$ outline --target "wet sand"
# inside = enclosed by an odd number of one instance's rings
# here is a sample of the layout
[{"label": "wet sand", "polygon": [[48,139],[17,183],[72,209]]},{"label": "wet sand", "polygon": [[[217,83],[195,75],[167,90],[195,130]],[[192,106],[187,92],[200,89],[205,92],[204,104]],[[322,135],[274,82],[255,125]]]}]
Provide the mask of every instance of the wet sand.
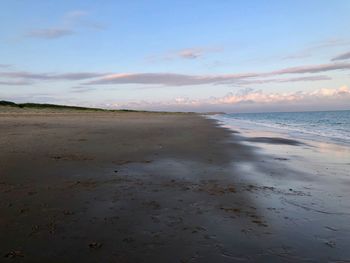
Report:
[{"label": "wet sand", "polygon": [[[350,218],[347,167],[333,164],[332,181],[327,176],[330,172],[311,162],[302,166],[308,158],[305,153],[313,148],[304,143],[285,138],[260,136],[248,137],[221,127],[214,121],[195,114],[67,112],[63,111],[48,112],[42,111],[0,112],[0,262],[298,262],[350,262],[350,241],[349,226]],[[262,151],[262,145],[270,145],[270,151]]]}]

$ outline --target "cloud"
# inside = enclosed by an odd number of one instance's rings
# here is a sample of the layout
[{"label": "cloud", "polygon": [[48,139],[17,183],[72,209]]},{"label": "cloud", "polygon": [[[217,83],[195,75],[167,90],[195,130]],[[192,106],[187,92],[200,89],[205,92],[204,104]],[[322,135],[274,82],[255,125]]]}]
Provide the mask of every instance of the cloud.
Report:
[{"label": "cloud", "polygon": [[294,78],[280,79],[276,79],[272,81],[275,82],[281,82],[279,83],[286,82],[291,82],[308,81],[316,81],[325,80],[329,80],[333,79],[328,76],[322,75],[317,75],[319,76],[315,76],[299,77]]},{"label": "cloud", "polygon": [[346,46],[350,44],[350,41],[346,39],[336,38],[332,38],[334,39],[330,39],[322,41],[321,41],[315,44],[308,48],[309,50],[313,50],[326,48],[333,47]]},{"label": "cloud", "polygon": [[94,73],[88,72],[66,73],[61,74],[43,73],[35,73],[23,71],[17,71],[13,72],[0,72],[0,77],[12,78],[19,79],[42,80],[82,80],[94,78],[99,77],[106,75],[106,73]]},{"label": "cloud", "polygon": [[81,10],[77,10],[66,13],[63,20],[63,24],[67,27],[71,28],[74,27],[82,27],[95,30],[101,30],[106,28],[105,26],[90,19],[89,18],[89,14],[87,11]]},{"label": "cloud", "polygon": [[76,73],[68,73],[62,74],[48,75],[48,78],[51,79],[72,80],[82,80],[94,78],[99,77],[106,75],[105,73],[99,73],[83,72],[80,72]]},{"label": "cloud", "polygon": [[282,60],[286,60],[297,59],[306,58],[311,56],[311,53],[308,51],[301,51],[290,55],[284,56],[283,55]]},{"label": "cloud", "polygon": [[73,11],[67,12],[64,16],[64,20],[66,23],[73,22],[74,22],[79,19],[88,15],[88,12],[84,10],[75,10]]},{"label": "cloud", "polygon": [[327,64],[314,65],[308,66],[292,67],[267,73],[269,75],[274,75],[293,74],[316,73],[338,70],[346,70],[350,69],[350,63],[329,63]]},{"label": "cloud", "polygon": [[248,80],[254,79],[256,84],[263,83],[264,81],[271,82],[288,82],[305,81],[326,80],[330,79],[326,76],[320,76],[296,78],[271,80],[264,80],[264,78],[268,77],[292,74],[296,74],[317,73],[338,70],[350,70],[350,63],[330,63],[326,64],[305,66],[287,68],[270,72],[260,73],[244,73],[232,74],[210,75],[193,75],[170,73],[122,73],[106,75],[98,79],[87,82],[85,85],[109,85],[116,84],[114,85],[123,84],[152,84],[168,86],[202,85],[205,84],[244,84],[244,80],[250,79]]},{"label": "cloud", "polygon": [[23,85],[29,85],[34,84],[30,81],[27,81],[23,80],[24,81],[19,80],[17,81],[0,81],[0,85],[12,86]]},{"label": "cloud", "polygon": [[0,68],[9,68],[13,65],[8,64],[0,64]]},{"label": "cloud", "polygon": [[178,50],[177,52],[172,52],[174,53],[169,55],[171,56],[186,59],[196,59],[200,58],[209,53],[216,52],[218,52],[222,50],[221,48],[197,47],[198,48],[190,48]]},{"label": "cloud", "polygon": [[154,55],[147,58],[148,60],[153,62],[156,61],[170,60],[181,59],[193,60],[201,58],[210,53],[218,52],[222,51],[222,48],[218,47],[192,47],[190,48],[186,48],[167,52],[167,53],[160,55]]},{"label": "cloud", "polygon": [[345,60],[350,59],[350,51],[345,53],[344,53],[337,56],[333,58],[332,57],[332,61]]},{"label": "cloud", "polygon": [[336,47],[349,45],[350,41],[349,40],[336,38],[334,39],[330,39],[318,42],[306,48],[292,54],[285,56],[282,57],[283,60],[298,59],[303,58],[310,57],[315,51],[320,50],[327,48],[331,48]]},{"label": "cloud", "polygon": [[39,29],[35,29],[28,32],[23,36],[31,38],[45,39],[50,40],[65,37],[71,35],[76,34],[78,27],[84,27],[90,29],[97,29],[99,30],[104,28],[103,26],[86,18],[88,16],[88,12],[81,10],[75,10],[77,11],[72,11],[65,14],[61,20],[58,26],[51,27]]},{"label": "cloud", "polygon": [[199,49],[195,49],[191,48],[193,49],[185,49],[178,52],[178,56],[182,58],[189,59],[195,59],[201,57],[203,54],[203,50]]},{"label": "cloud", "polygon": [[24,36],[33,38],[50,39],[54,39],[59,38],[70,35],[74,34],[75,32],[69,29],[59,28],[49,28],[45,29],[41,29],[35,30],[29,32]]},{"label": "cloud", "polygon": [[278,83],[297,82],[316,81],[330,80],[333,79],[328,76],[323,75],[319,75],[317,76],[311,76],[303,77],[289,78],[269,79],[261,79],[247,80],[243,80],[237,83],[240,85],[251,85],[271,83]]},{"label": "cloud", "polygon": [[336,70],[350,70],[350,63],[331,63],[329,64],[313,65],[288,68],[269,72],[255,72],[228,74],[206,75],[195,75],[171,73],[122,73],[112,74],[108,73],[88,72],[54,73],[38,73],[23,71],[0,71],[0,77],[8,79],[12,79],[20,81],[24,80],[51,81],[58,80],[75,81],[79,81],[87,80],[79,84],[83,86],[98,85],[144,84],[144,85],[177,86],[212,85],[248,85],[270,83],[300,82],[303,81],[315,81],[330,80],[331,78],[325,75],[307,76],[302,76],[290,78],[278,78],[276,77],[291,74],[310,74],[322,72],[326,72]]},{"label": "cloud", "polygon": [[121,74],[114,74],[103,76],[102,78],[85,83],[86,85],[105,84],[156,84],[168,86],[200,85],[205,84],[226,83],[235,80],[257,76],[256,74],[247,73],[245,74],[238,74],[216,75],[191,75],[171,73],[123,73]]},{"label": "cloud", "polygon": [[240,94],[235,94],[231,93],[221,98],[215,98],[208,101],[208,103],[213,104],[225,104],[250,103],[265,103],[288,102],[294,102],[309,99],[321,98],[338,97],[346,96],[350,98],[350,90],[346,85],[337,89],[321,89],[310,92],[301,92],[301,91],[286,93],[265,93],[260,90],[253,90],[242,95]]},{"label": "cloud", "polygon": [[[113,108],[140,109],[161,110],[206,111],[210,110],[239,111],[261,111],[264,109],[276,109],[295,110],[297,106],[300,110],[311,108],[315,110],[329,107],[350,107],[350,89],[346,85],[339,88],[325,88],[307,92],[300,91],[285,93],[266,93],[260,90],[248,89],[241,90],[235,93],[231,92],[221,97],[212,97],[205,99],[191,99],[184,97],[179,97],[169,101],[151,102],[142,101],[125,103],[111,103],[104,104],[104,107]],[[298,107],[302,104],[303,108]]]},{"label": "cloud", "polygon": [[95,90],[95,88],[91,87],[80,86],[76,86],[71,88],[71,92],[76,93],[84,93]]}]

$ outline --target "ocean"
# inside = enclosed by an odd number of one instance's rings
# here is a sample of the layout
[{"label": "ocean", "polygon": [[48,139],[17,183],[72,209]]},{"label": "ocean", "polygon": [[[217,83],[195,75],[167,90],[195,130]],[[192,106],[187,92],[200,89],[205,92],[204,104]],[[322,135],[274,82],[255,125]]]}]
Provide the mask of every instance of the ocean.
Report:
[{"label": "ocean", "polygon": [[245,113],[225,114],[215,115],[214,118],[220,121],[225,126],[233,129],[244,126],[245,129],[257,129],[282,133],[288,133],[288,136],[308,139],[332,141],[337,143],[350,145],[350,110],[346,110],[344,111],[331,111],[297,112],[284,112],[262,113]]}]

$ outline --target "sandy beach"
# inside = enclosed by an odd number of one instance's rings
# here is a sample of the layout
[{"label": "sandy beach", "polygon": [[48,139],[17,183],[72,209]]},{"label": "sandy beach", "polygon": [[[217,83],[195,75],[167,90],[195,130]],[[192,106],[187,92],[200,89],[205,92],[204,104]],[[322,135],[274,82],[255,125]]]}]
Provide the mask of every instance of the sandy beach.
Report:
[{"label": "sandy beach", "polygon": [[197,114],[165,113],[131,113],[28,110],[2,110],[0,114],[0,262],[209,262],[350,262],[350,245],[349,168],[349,149],[345,148],[339,158],[333,153],[340,153],[338,149],[324,148],[293,139],[257,134],[246,135],[243,131],[236,132],[220,126],[216,121]]}]

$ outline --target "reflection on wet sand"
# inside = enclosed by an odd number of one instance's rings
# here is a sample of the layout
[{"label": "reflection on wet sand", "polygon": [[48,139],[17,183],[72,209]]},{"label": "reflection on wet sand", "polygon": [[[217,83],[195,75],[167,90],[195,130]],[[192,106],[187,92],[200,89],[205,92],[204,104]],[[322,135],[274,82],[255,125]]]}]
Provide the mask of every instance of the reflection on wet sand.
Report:
[{"label": "reflection on wet sand", "polygon": [[252,140],[243,132],[234,134],[228,129],[220,128],[216,122],[191,114],[164,114],[134,113],[112,114],[81,113],[76,115],[60,114],[3,115],[1,123],[0,184],[1,231],[0,248],[4,260],[14,258],[28,262],[48,261],[123,262],[304,262],[344,261],[350,258],[349,251],[345,248],[350,241],[349,226],[349,195],[345,184],[347,177],[339,170],[331,168],[335,174],[331,181],[327,169],[310,159],[307,153],[314,154],[317,147],[291,142],[275,135],[269,136],[256,134]]}]

